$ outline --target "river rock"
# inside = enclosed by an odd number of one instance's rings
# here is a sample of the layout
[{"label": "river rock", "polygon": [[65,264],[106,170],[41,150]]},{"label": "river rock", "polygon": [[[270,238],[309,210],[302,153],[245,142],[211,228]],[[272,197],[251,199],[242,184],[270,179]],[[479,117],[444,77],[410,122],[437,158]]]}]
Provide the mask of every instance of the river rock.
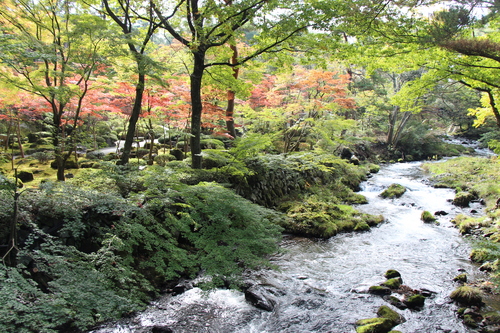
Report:
[{"label": "river rock", "polygon": [[404,310],[408,308],[400,299],[394,296],[387,296],[383,298],[390,304],[401,310]]},{"label": "river rock", "polygon": [[391,289],[397,289],[402,285],[402,281],[403,282],[401,277],[395,277],[397,278],[393,278],[389,279],[381,284],[381,286],[387,287]]},{"label": "river rock", "polygon": [[392,321],[394,327],[395,326],[405,322],[406,320],[404,317],[389,307],[385,305],[381,305],[383,306],[380,306],[377,312],[377,316],[379,317],[388,319]]},{"label": "river rock", "polygon": [[369,293],[376,295],[390,295],[392,292],[390,288],[382,286],[371,286],[369,289]]},{"label": "river rock", "polygon": [[408,308],[413,309],[418,309],[423,307],[425,302],[425,297],[421,295],[417,294],[418,295],[413,295],[403,300],[404,303]]},{"label": "river rock", "polygon": [[384,275],[385,278],[389,279],[394,278],[401,277],[401,275],[397,270],[393,269],[388,269]]},{"label": "river rock", "polygon": [[396,183],[392,184],[380,194],[381,197],[386,198],[392,199],[401,197],[406,191],[406,188],[399,184]]},{"label": "river rock", "polygon": [[275,297],[270,293],[271,292],[264,287],[266,286],[258,285],[253,285],[245,291],[245,299],[253,305],[258,308],[262,309],[266,311],[273,311],[277,303]]},{"label": "river rock", "polygon": [[179,283],[172,288],[172,295],[178,295],[184,293],[184,292],[193,288],[193,284],[189,281],[185,280],[181,280]]},{"label": "river rock", "polygon": [[363,319],[356,322],[357,327],[356,328],[356,333],[388,333],[392,329],[393,325],[392,321],[386,318],[371,318],[369,319]]},{"label": "river rock", "polygon": [[475,197],[472,193],[468,192],[458,192],[452,202],[455,205],[461,207],[469,207],[470,202],[475,199]]},{"label": "river rock", "polygon": [[170,328],[166,326],[153,326],[151,330],[151,333],[173,333],[174,331]]}]

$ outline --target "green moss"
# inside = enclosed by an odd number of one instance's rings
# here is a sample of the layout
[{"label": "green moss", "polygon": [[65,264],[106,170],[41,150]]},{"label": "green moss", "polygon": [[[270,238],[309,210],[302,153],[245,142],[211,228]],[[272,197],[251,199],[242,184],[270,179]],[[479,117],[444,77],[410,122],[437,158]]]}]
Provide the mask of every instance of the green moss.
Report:
[{"label": "green moss", "polygon": [[403,186],[399,184],[393,183],[395,184],[392,184],[385,190],[380,194],[383,198],[398,198],[402,196],[406,191],[406,188]]},{"label": "green moss", "polygon": [[413,295],[408,298],[404,301],[404,304],[409,308],[419,308],[424,306],[425,301],[425,297],[417,294],[418,295]]},{"label": "green moss", "polygon": [[365,222],[364,221],[362,222],[357,223],[355,227],[354,226],[354,231],[365,231],[370,230],[370,226]]},{"label": "green moss", "polygon": [[388,269],[384,275],[387,279],[393,279],[391,278],[401,277],[401,275],[398,271],[393,269]]},{"label": "green moss", "polygon": [[283,226],[287,232],[307,236],[326,238],[333,236],[339,232],[356,230],[357,231],[368,230],[370,225],[367,221],[372,221],[376,218],[367,214],[361,213],[351,206],[323,200],[322,196],[312,195],[300,201],[290,202],[287,206],[286,211],[289,218]]},{"label": "green moss", "polygon": [[463,273],[464,274],[460,274],[456,276],[453,280],[454,281],[464,283],[468,282],[467,281],[467,274]]},{"label": "green moss", "polygon": [[369,293],[377,295],[390,295],[392,292],[390,288],[383,286],[373,286],[369,287]]},{"label": "green moss", "polygon": [[396,289],[400,287],[402,283],[402,281],[401,277],[396,277],[398,278],[393,278],[389,279],[381,284],[382,286],[387,287],[391,289]]},{"label": "green moss", "polygon": [[435,175],[432,178],[433,181],[449,188],[458,188],[462,191],[473,193],[477,193],[477,197],[485,199],[488,206],[494,205],[500,193],[500,165],[496,157],[489,158],[475,157],[460,157],[441,163],[426,164],[422,167]]},{"label": "green moss", "polygon": [[372,173],[378,173],[380,170],[380,166],[376,164],[370,164],[369,167],[369,172]]},{"label": "green moss", "polygon": [[462,192],[464,191],[456,193],[455,197],[453,200],[453,204],[460,207],[469,207],[470,202],[476,198],[477,197],[473,194],[469,192]]},{"label": "green moss", "polygon": [[389,319],[392,322],[393,326],[397,325],[405,321],[404,320],[400,314],[393,310],[389,307],[385,305],[382,306],[381,305],[377,311],[377,316],[383,318]]},{"label": "green moss", "polygon": [[483,305],[482,298],[482,294],[481,289],[465,285],[457,288],[450,294],[450,298],[455,301],[461,304],[466,305]]},{"label": "green moss", "polygon": [[356,333],[385,333],[389,332],[394,325],[392,321],[386,318],[373,318],[369,319],[358,320],[356,323],[357,327],[356,328]]},{"label": "green moss", "polygon": [[458,214],[452,221],[459,229],[460,233],[465,234],[469,234],[472,230],[477,229],[483,227],[487,227],[491,225],[493,219],[486,217],[480,217],[478,218],[467,216],[463,214]]},{"label": "green moss", "polygon": [[421,219],[422,221],[427,223],[434,222],[437,220],[435,216],[431,213],[428,211],[423,211],[421,215]]},{"label": "green moss", "polygon": [[469,327],[475,328],[479,327],[478,323],[477,323],[472,315],[466,314],[465,316],[464,314],[463,320],[464,324]]}]

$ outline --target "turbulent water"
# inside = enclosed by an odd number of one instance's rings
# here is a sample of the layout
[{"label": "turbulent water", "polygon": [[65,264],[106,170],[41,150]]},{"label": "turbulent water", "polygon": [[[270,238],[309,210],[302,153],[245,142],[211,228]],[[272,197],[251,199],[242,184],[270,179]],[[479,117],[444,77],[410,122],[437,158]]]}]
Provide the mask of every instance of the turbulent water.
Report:
[{"label": "turbulent water", "polygon": [[[272,313],[257,309],[245,301],[244,294],[236,291],[222,290],[205,293],[196,288],[176,296],[166,296],[153,302],[147,310],[128,320],[104,327],[93,332],[150,332],[153,326],[167,326],[175,333],[220,332],[262,333],[287,332],[335,332],[342,333],[355,332],[355,322],[360,319],[376,317],[378,307],[387,303],[383,298],[366,293],[369,287],[385,281],[383,274],[389,269],[396,269],[401,273],[404,284],[415,289],[427,289],[435,293],[426,299],[424,308],[420,311],[394,309],[406,318],[406,322],[394,328],[406,333],[419,332],[473,332],[456,317],[456,306],[450,302],[449,295],[456,285],[452,278],[464,271],[470,278],[479,277],[478,269],[467,260],[471,248],[450,222],[451,218],[461,211],[449,202],[454,196],[453,191],[446,189],[435,189],[427,184],[419,163],[402,163],[384,166],[380,172],[362,184],[362,194],[368,198],[369,204],[357,207],[364,212],[384,215],[387,222],[366,232],[341,234],[328,240],[314,240],[288,236],[282,242],[283,253],[274,257],[272,261],[279,267],[278,271],[255,272],[250,279],[274,286],[277,305]],[[407,187],[407,191],[400,199],[383,199],[378,195],[392,183],[398,183]],[[439,224],[426,224],[419,219],[423,209],[431,212],[444,211],[449,215],[438,217]],[[467,214],[473,209],[481,211],[479,205],[466,209]]]}]

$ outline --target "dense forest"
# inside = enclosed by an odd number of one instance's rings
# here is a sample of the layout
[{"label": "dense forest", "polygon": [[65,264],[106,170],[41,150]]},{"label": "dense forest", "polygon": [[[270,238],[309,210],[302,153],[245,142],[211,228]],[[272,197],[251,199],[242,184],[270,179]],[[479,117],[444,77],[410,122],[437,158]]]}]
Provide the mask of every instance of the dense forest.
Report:
[{"label": "dense forest", "polygon": [[[107,0],[5,0],[0,9],[0,257],[0,330],[6,332],[57,332],[85,330],[102,321],[118,318],[141,309],[157,294],[172,287],[181,278],[209,275],[204,287],[239,287],[243,270],[269,266],[268,256],[277,251],[282,231],[308,237],[329,238],[343,231],[364,231],[382,222],[384,217],[361,213],[351,206],[367,200],[356,192],[360,184],[383,163],[437,159],[469,152],[459,141],[471,138],[499,153],[500,149],[499,72],[500,46],[498,2],[484,1],[440,1],[190,0],[162,1]],[[477,180],[459,183],[450,179],[443,185],[469,191],[485,199],[490,212],[488,228],[498,222],[499,207],[498,162],[492,159],[489,164],[473,165],[475,172],[488,174],[488,185],[477,189]],[[493,261],[492,277],[499,271],[497,259],[491,252],[484,261]],[[469,226],[483,223],[463,217],[457,224]]]}]

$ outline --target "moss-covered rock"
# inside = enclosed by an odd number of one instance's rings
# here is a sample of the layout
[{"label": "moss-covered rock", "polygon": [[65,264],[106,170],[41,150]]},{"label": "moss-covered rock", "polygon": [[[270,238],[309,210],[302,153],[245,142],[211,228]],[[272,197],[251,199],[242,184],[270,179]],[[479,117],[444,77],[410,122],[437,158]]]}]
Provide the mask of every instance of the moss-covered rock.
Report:
[{"label": "moss-covered rock", "polygon": [[472,193],[463,191],[456,193],[455,197],[453,200],[453,204],[460,207],[469,207],[470,202],[475,199],[475,197]]},{"label": "moss-covered rock", "polygon": [[457,288],[450,294],[450,298],[455,301],[462,305],[469,306],[474,305],[479,306],[483,305],[482,296],[482,291],[478,288],[466,285]]},{"label": "moss-covered rock", "polygon": [[401,315],[389,307],[385,305],[381,306],[380,306],[377,312],[377,316],[381,318],[385,318],[390,320],[393,324],[392,326],[395,326],[402,323],[406,321],[406,319]]},{"label": "moss-covered rock", "polygon": [[373,286],[369,287],[369,293],[376,295],[390,295],[392,292],[390,288],[383,286]]},{"label": "moss-covered rock", "polygon": [[466,283],[467,281],[467,274],[463,273],[458,275],[453,279],[453,281],[462,283]]},{"label": "moss-covered rock", "polygon": [[397,270],[393,269],[390,269],[385,272],[384,277],[386,277],[388,279],[394,278],[401,277],[401,275]]},{"label": "moss-covered rock", "polygon": [[370,230],[370,226],[366,222],[362,221],[362,222],[357,223],[355,227],[354,226],[354,231],[366,231]]},{"label": "moss-covered rock", "polygon": [[356,322],[357,327],[356,328],[356,333],[388,333],[392,328],[394,326],[392,321],[386,318],[371,318],[369,319],[363,319]]},{"label": "moss-covered rock", "polygon": [[399,184],[393,183],[395,184],[392,184],[385,190],[380,194],[381,197],[386,198],[398,198],[402,196],[406,191],[406,188],[403,186]]},{"label": "moss-covered rock", "polygon": [[389,279],[381,284],[381,286],[387,287],[391,289],[397,289],[401,286],[402,282],[402,278],[400,277],[395,277],[397,278],[393,278]]},{"label": "moss-covered rock", "polygon": [[421,308],[424,306],[425,302],[425,297],[421,295],[417,294],[418,295],[413,295],[409,297],[403,301],[406,306],[411,309],[414,309]]},{"label": "moss-covered rock", "polygon": [[436,221],[437,220],[435,216],[433,214],[428,211],[423,211],[421,214],[421,220],[426,223],[431,223]]}]

